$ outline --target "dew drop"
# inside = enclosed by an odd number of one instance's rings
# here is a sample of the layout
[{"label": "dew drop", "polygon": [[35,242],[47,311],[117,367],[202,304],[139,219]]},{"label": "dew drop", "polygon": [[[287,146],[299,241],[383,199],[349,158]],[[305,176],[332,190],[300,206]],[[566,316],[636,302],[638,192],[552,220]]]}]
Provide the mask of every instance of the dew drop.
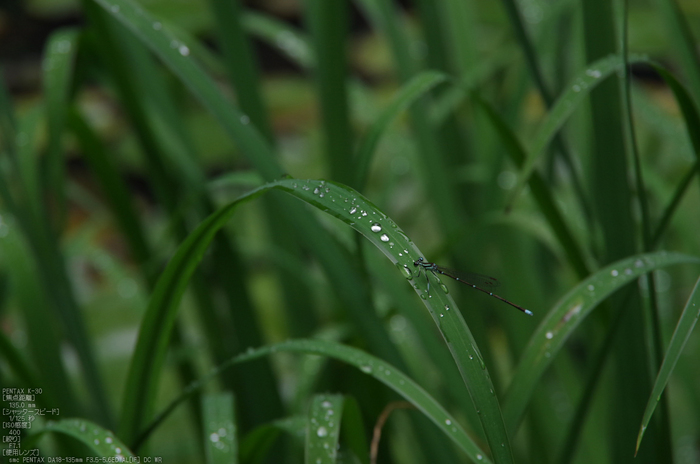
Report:
[{"label": "dew drop", "polygon": [[328,432],[326,428],[322,426],[317,429],[317,436],[320,437],[326,437],[328,434]]},{"label": "dew drop", "polygon": [[450,419],[446,419],[445,422],[445,424],[449,426],[450,424],[451,426],[451,421]]},{"label": "dew drop", "polygon": [[356,210],[357,212],[357,207],[354,206],[350,209],[349,214],[355,214]]},{"label": "dew drop", "polygon": [[181,55],[183,56],[187,56],[191,53],[190,52],[189,48],[185,45],[181,45],[178,50]]},{"label": "dew drop", "polygon": [[399,264],[401,263],[396,263],[396,267],[399,269],[406,279],[412,279],[413,277],[411,270],[405,265]]},{"label": "dew drop", "polygon": [[383,234],[380,236],[380,240],[384,242],[388,242],[390,240],[388,236],[389,235]]},{"label": "dew drop", "polygon": [[552,339],[554,335],[553,334],[551,331],[548,331],[545,336],[546,336],[547,339]]},{"label": "dew drop", "polygon": [[440,287],[446,295],[447,294],[449,293],[449,289],[448,288],[444,283],[440,283]]},{"label": "dew drop", "polygon": [[250,123],[250,119],[249,116],[244,114],[240,118],[240,122],[245,125],[249,124]]},{"label": "dew drop", "polygon": [[593,291],[595,290],[595,286],[591,284],[589,285],[587,286],[589,287],[587,287],[589,291]]},{"label": "dew drop", "polygon": [[371,231],[375,232],[376,233],[381,231],[382,229],[381,225],[377,224],[379,223],[373,223],[371,227]]},{"label": "dew drop", "polygon": [[617,270],[613,270],[612,269],[611,274],[613,277],[617,277],[619,273],[618,272]]}]

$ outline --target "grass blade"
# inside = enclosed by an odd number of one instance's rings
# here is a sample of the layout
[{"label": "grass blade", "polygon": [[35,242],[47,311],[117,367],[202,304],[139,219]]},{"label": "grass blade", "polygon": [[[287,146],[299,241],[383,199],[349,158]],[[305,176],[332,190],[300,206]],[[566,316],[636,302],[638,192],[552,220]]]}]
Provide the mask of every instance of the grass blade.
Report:
[{"label": "grass blade", "polygon": [[269,44],[269,46],[276,48],[293,62],[302,68],[309,69],[315,67],[316,59],[310,46],[308,38],[299,31],[288,24],[267,16],[253,12],[247,12],[243,17],[243,23],[247,31]]},{"label": "grass blade", "polygon": [[459,424],[439,403],[410,378],[393,366],[358,349],[328,341],[316,340],[293,340],[252,350],[236,358],[231,362],[241,362],[277,352],[298,352],[326,356],[343,361],[359,369],[366,374],[370,375],[399,394],[427,416],[438,428],[456,444],[475,462],[490,463],[490,461]]},{"label": "grass blade", "polygon": [[[615,54],[600,59],[587,67],[584,71],[579,74],[559,97],[533,136],[533,141],[527,149],[527,157],[518,177],[518,181],[512,193],[511,203],[517,198],[540,160],[545,153],[547,146],[575,109],[585,102],[588,95],[600,83],[613,73],[625,66],[624,60]],[[629,63],[633,63],[646,60],[640,57],[630,56]]]},{"label": "grass blade", "polygon": [[[170,333],[181,297],[193,272],[214,235],[226,222],[240,205],[271,189],[280,189],[342,220],[359,231],[392,260],[406,277],[414,278],[409,267],[422,254],[396,225],[370,202],[348,187],[324,181],[285,179],[264,186],[249,193],[211,215],[183,242],[165,270],[154,292],[142,324],[127,383],[122,421],[123,439],[132,441],[145,424],[152,411],[155,393]],[[428,298],[426,285],[422,279],[415,279],[414,288],[425,297],[424,301],[447,341],[477,410],[481,411],[480,417],[485,430],[495,454],[510,457],[510,449],[498,402],[485,365],[468,328],[451,298],[444,292],[434,291],[434,297]]]},{"label": "grass blade", "polygon": [[65,196],[65,161],[62,149],[62,138],[69,99],[71,81],[73,70],[73,64],[77,50],[78,32],[72,28],[67,30],[59,30],[50,37],[46,47],[43,66],[44,74],[44,91],[46,102],[46,106],[48,130],[48,141],[46,163],[47,190],[55,203],[53,206],[57,208],[59,223],[63,220],[66,213]]},{"label": "grass blade", "polygon": [[673,49],[678,55],[680,59],[680,63],[689,81],[689,87],[693,91],[695,101],[700,105],[700,61],[696,49],[697,41],[683,12],[680,8],[676,0],[657,0],[658,9],[665,17],[667,24],[669,34],[674,44]]},{"label": "grass blade", "polygon": [[212,114],[266,179],[270,180],[282,176],[282,171],[274,158],[271,147],[258,130],[250,124],[250,119],[222,95],[214,82],[195,62],[188,47],[171,34],[164,30],[158,21],[131,0],[93,0],[128,28],[171,69]]},{"label": "grass blade", "polygon": [[236,464],[238,460],[238,454],[236,421],[234,411],[234,395],[229,392],[204,395],[202,401],[204,432],[203,441],[205,445],[206,464]]},{"label": "grass blade", "polygon": [[314,70],[321,117],[324,152],[332,177],[338,181],[347,184],[354,178],[353,174],[357,166],[353,163],[352,154],[354,143],[350,120],[350,112],[346,84],[348,72],[346,43],[348,38],[348,14],[349,2],[345,0],[330,1],[322,0],[310,0],[305,2],[306,22],[312,34],[317,65]]},{"label": "grass blade", "polygon": [[307,418],[305,452],[305,463],[310,464],[335,464],[337,457],[337,450],[343,411],[343,395],[316,394],[312,399]]},{"label": "grass blade", "polygon": [[76,136],[81,147],[83,155],[95,174],[106,198],[109,203],[124,236],[129,244],[132,257],[144,270],[147,281],[155,282],[154,273],[147,270],[151,257],[151,252],[145,237],[143,229],[130,198],[128,189],[120,175],[118,170],[98,137],[80,114],[76,110],[69,112],[67,124]]},{"label": "grass blade", "polygon": [[273,137],[272,130],[268,116],[265,110],[259,86],[260,80],[259,73],[248,38],[245,34],[242,25],[241,1],[210,0],[213,15],[216,22],[217,30],[229,78],[237,92],[238,101],[242,110],[246,113],[253,125],[258,128],[268,141],[272,141]]},{"label": "grass blade", "polygon": [[67,419],[54,422],[49,422],[35,433],[30,436],[34,439],[45,433],[52,432],[62,434],[73,437],[81,442],[93,451],[98,457],[110,459],[114,462],[124,462],[130,458],[135,460],[135,457],[129,450],[124,443],[114,436],[112,432],[103,428],[100,426],[84,419]]},{"label": "grass blade", "polygon": [[176,316],[180,300],[196,267],[215,234],[224,224],[240,204],[263,193],[264,189],[257,189],[208,217],[180,246],[156,285],[147,310],[142,320],[135,352],[132,358],[126,383],[120,430],[120,436],[127,442],[133,442],[146,422],[153,409],[155,395],[170,335]]},{"label": "grass blade", "polygon": [[[62,411],[68,416],[76,416],[84,413],[84,409],[76,399],[61,351],[62,340],[56,328],[60,323],[47,301],[44,289],[37,285],[35,279],[37,273],[35,261],[31,259],[31,254],[15,228],[11,228],[9,233],[0,241],[0,255],[3,261],[12,264],[7,271],[15,297],[25,324],[27,333],[27,348],[31,355],[32,363],[27,363],[24,367],[24,375],[31,375],[30,366],[34,366],[39,376],[34,385],[44,385],[43,394],[36,398],[55,407],[60,406]],[[37,321],[44,321],[39,325]]]},{"label": "grass blade", "polygon": [[349,450],[353,452],[355,458],[362,464],[369,464],[369,448],[366,437],[360,408],[357,401],[352,397],[348,396],[344,398],[343,406],[342,437],[345,444]]},{"label": "grass blade", "polygon": [[503,412],[509,429],[512,433],[516,431],[535,388],[545,370],[552,362],[576,327],[603,301],[614,292],[635,279],[653,270],[674,264],[689,263],[700,263],[700,258],[677,253],[656,252],[629,257],[612,264],[598,271],[580,283],[563,297],[559,301],[540,324],[523,354],[514,375],[504,402]]},{"label": "grass blade", "polygon": [[[569,262],[580,278],[586,277],[589,272],[582,250],[560,211],[544,178],[537,172],[533,172],[528,181],[533,196],[569,259]],[[523,147],[519,140],[503,119],[490,104],[474,93],[473,96],[478,104],[482,106],[486,115],[498,133],[505,148],[514,163],[521,168],[527,156]]]},{"label": "grass blade", "polygon": [[679,358],[700,316],[700,278],[696,283],[692,293],[686,304],[675,329],[656,379],[644,413],[637,439],[635,454],[638,452],[644,433],[662,394],[667,384]]}]

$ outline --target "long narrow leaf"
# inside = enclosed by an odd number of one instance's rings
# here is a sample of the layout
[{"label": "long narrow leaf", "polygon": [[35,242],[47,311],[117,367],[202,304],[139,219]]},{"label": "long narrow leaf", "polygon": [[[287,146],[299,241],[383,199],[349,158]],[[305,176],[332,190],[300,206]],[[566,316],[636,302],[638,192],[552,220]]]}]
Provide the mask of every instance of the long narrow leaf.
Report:
[{"label": "long narrow leaf", "polygon": [[659,371],[646,407],[638,435],[635,453],[639,450],[640,445],[648,424],[673,371],[680,356],[700,316],[700,278],[696,283],[692,293],[686,304],[675,329],[664,358],[663,362]]},{"label": "long narrow leaf", "polygon": [[337,343],[319,340],[292,340],[277,344],[252,350],[236,358],[231,362],[240,362],[277,352],[299,352],[331,357],[340,360],[356,367],[364,373],[373,377],[398,393],[422,412],[475,462],[491,463],[488,458],[473,441],[458,422],[431,396],[414,381],[391,365],[358,349]]},{"label": "long narrow leaf", "polygon": [[[517,183],[512,194],[512,200],[516,199],[544,153],[549,143],[568,118],[586,99],[588,95],[597,85],[614,72],[622,68],[625,64],[622,58],[616,55],[612,55],[601,59],[587,67],[584,71],[579,74],[559,97],[533,137],[533,141],[527,150],[528,155],[524,165],[519,174]],[[631,56],[628,63],[633,63],[646,60],[644,58]]]},{"label": "long narrow leaf", "polygon": [[[153,408],[154,398],[171,328],[175,318],[179,302],[191,276],[216,232],[225,224],[239,205],[252,199],[271,189],[280,189],[342,220],[360,232],[393,262],[405,277],[413,279],[414,261],[423,256],[402,230],[374,205],[350,188],[330,182],[309,180],[284,179],[259,188],[217,211],[204,221],[182,244],[164,272],[155,290],[142,324],[126,387],[122,428],[123,438],[128,441],[133,439],[146,423]],[[481,412],[480,418],[488,437],[498,437],[499,455],[503,454],[502,447],[510,457],[510,449],[499,405],[486,367],[471,334],[454,302],[448,294],[439,290],[428,293],[427,280],[414,278],[413,286],[424,298],[425,303],[448,344],[477,410]]]},{"label": "long narrow leaf", "polygon": [[62,137],[70,91],[70,87],[73,70],[73,64],[77,51],[78,34],[75,29],[59,30],[51,36],[46,47],[43,66],[44,74],[44,90],[45,94],[48,128],[47,171],[48,190],[50,195],[57,204],[60,220],[65,214],[65,158],[62,152]]},{"label": "long narrow leaf", "polygon": [[250,119],[222,95],[213,80],[198,66],[190,55],[191,51],[186,45],[166,31],[158,21],[131,0],[93,0],[128,28],[176,74],[221,124],[266,179],[270,180],[281,176],[283,172],[275,160],[270,146],[258,130],[250,124]]},{"label": "long narrow leaf", "polygon": [[339,395],[318,394],[313,397],[307,417],[305,463],[310,464],[336,464],[337,452],[341,421],[343,413],[343,397]]},{"label": "long narrow leaf", "polygon": [[236,421],[234,411],[234,395],[230,392],[205,395],[202,399],[202,407],[203,415],[205,452],[207,464],[234,464],[238,463],[238,457]]},{"label": "long narrow leaf", "polygon": [[111,462],[125,462],[135,457],[123,442],[122,442],[110,431],[96,424],[84,419],[65,419],[55,422],[49,422],[44,426],[31,435],[33,440],[46,433],[51,432],[58,433],[70,436],[80,441],[95,453],[99,457],[108,459]]},{"label": "long narrow leaf", "polygon": [[679,253],[657,252],[629,257],[612,264],[598,271],[580,283],[563,297],[559,301],[537,328],[523,354],[512,380],[504,402],[503,413],[510,432],[516,431],[536,386],[545,370],[559,353],[567,340],[574,330],[600,303],[617,290],[648,272],[669,265],[685,263],[700,263],[700,258]]}]

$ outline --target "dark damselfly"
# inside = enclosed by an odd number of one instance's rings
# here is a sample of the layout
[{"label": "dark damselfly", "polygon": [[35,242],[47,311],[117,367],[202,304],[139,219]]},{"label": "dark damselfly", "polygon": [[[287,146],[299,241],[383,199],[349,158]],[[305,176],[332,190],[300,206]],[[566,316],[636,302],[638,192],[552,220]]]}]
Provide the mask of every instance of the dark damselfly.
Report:
[{"label": "dark damselfly", "polygon": [[427,272],[431,272],[437,278],[437,274],[444,275],[500,300],[505,303],[531,316],[534,314],[530,311],[492,292],[487,289],[498,287],[498,281],[494,278],[478,274],[468,273],[462,273],[449,269],[440,266],[435,263],[427,262],[422,256],[418,260],[414,261],[414,266],[421,268],[425,272],[427,284],[428,292],[430,291],[430,283]]}]

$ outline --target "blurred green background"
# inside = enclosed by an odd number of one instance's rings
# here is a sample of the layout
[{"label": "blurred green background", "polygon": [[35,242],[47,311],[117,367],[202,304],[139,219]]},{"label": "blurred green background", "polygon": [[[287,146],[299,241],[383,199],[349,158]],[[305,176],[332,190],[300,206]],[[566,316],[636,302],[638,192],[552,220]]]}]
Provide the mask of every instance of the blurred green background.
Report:
[{"label": "blurred green background", "polygon": [[[700,462],[700,340],[692,332],[700,239],[700,117],[700,1],[508,0],[495,1],[281,0],[255,1],[9,0],[0,7],[0,73],[3,79],[0,121],[0,299],[2,388],[43,388],[39,406],[60,409],[60,417],[41,417],[21,439],[47,456],[112,456],[123,452],[162,457],[163,462],[468,462],[475,459],[539,463]],[[160,421],[151,422],[190,386],[230,358],[261,346],[308,338],[351,346],[387,362],[417,382],[463,426],[480,451],[464,454],[461,442],[435,426],[438,416],[417,399],[404,405],[399,382],[388,388],[347,361],[285,352],[234,365],[198,386]],[[484,386],[492,383],[493,409],[481,409],[483,389],[472,385],[447,330],[441,326],[423,276],[412,264],[420,247],[427,261],[498,278],[497,294],[535,312],[532,319],[493,298],[443,278],[462,315],[454,327],[483,356]],[[330,195],[302,203],[277,190],[243,203],[208,245],[206,218],[249,191],[285,178],[323,179],[347,186],[371,201],[367,210],[390,222],[415,249],[384,249],[346,225],[372,237]],[[617,284],[605,267],[620,260],[665,250],[684,254],[684,258],[648,255],[655,272]],[[316,453],[330,442],[312,424],[332,406],[344,409],[337,452]],[[550,353],[548,341],[559,330],[567,341]],[[610,291],[593,299],[589,277]],[[408,281],[382,255],[414,272]],[[505,436],[504,451],[494,450],[493,434]],[[563,302],[582,300],[572,313]],[[368,450],[378,443],[377,461]]]}]

